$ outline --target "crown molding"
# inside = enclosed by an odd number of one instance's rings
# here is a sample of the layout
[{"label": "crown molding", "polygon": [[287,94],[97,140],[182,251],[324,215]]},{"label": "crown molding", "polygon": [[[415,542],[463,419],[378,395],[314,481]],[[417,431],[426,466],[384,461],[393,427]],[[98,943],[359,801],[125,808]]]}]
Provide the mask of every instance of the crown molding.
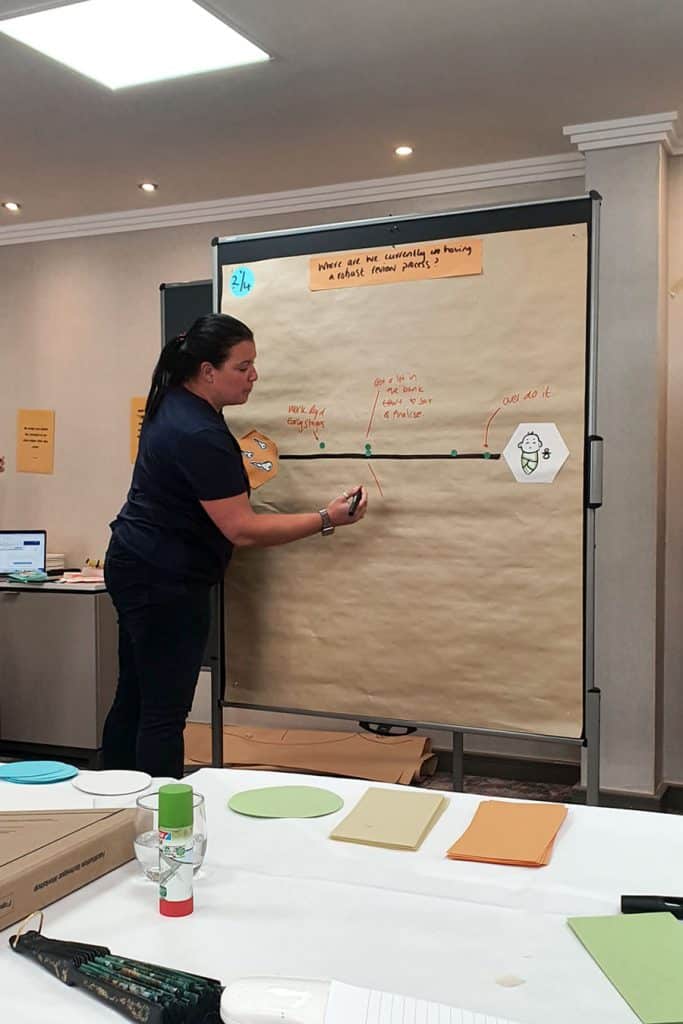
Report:
[{"label": "crown molding", "polygon": [[675,155],[683,154],[683,144],[676,133],[677,110],[664,113],[568,126],[563,128],[563,134],[583,152],[598,149],[612,148],[654,142],[662,144],[668,153]]},{"label": "crown molding", "polygon": [[130,210],[99,215],[23,223],[0,228],[0,246],[124,232],[156,229],[209,222],[216,224],[234,220],[422,197],[433,195],[446,196],[460,192],[585,176],[585,161],[580,153],[571,153],[545,157],[354,182],[188,204]]}]

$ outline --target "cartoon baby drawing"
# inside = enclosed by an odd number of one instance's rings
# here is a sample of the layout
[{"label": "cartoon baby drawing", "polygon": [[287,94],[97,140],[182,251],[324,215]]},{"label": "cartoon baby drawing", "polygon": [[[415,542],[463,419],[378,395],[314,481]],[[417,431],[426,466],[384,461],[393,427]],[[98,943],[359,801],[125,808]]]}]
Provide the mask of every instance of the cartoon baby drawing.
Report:
[{"label": "cartoon baby drawing", "polygon": [[543,443],[538,435],[534,431],[526,433],[518,444],[518,448],[521,449],[521,466],[525,474],[529,475],[537,469],[539,462],[538,452],[542,448]]}]

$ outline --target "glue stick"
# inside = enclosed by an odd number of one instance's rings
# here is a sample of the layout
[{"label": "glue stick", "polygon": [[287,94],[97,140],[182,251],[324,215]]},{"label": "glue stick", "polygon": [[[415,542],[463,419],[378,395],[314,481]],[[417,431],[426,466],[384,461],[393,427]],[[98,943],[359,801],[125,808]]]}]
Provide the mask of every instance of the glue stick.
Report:
[{"label": "glue stick", "polygon": [[164,916],[179,917],[191,914],[193,910],[193,792],[190,785],[179,783],[163,785],[159,790],[159,911]]}]

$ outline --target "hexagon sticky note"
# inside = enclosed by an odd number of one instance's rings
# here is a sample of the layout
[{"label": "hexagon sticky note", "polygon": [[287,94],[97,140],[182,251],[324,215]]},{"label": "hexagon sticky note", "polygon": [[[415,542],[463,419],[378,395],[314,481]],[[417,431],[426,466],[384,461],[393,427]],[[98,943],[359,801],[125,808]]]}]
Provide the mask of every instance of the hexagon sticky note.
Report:
[{"label": "hexagon sticky note", "polygon": [[251,486],[254,490],[276,476],[279,465],[278,448],[275,442],[262,433],[253,429],[238,440],[243,459],[244,466]]},{"label": "hexagon sticky note", "polygon": [[552,483],[568,457],[569,451],[555,423],[523,423],[518,425],[503,451],[503,456],[516,480],[521,483]]}]

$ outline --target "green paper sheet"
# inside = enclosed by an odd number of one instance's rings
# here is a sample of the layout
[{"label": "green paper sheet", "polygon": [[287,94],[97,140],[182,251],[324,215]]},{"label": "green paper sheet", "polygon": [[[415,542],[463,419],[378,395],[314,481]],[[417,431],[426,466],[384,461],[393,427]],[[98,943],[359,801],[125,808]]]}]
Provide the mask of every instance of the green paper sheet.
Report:
[{"label": "green paper sheet", "polygon": [[644,1024],[681,1024],[683,1020],[683,926],[669,913],[640,914],[577,918],[568,919],[568,924],[604,973]]},{"label": "green paper sheet", "polygon": [[322,816],[337,812],[343,805],[343,800],[333,792],[321,788],[305,786],[283,786],[256,789],[234,794],[228,803],[228,807],[238,813],[249,816],[265,818],[305,818]]}]

